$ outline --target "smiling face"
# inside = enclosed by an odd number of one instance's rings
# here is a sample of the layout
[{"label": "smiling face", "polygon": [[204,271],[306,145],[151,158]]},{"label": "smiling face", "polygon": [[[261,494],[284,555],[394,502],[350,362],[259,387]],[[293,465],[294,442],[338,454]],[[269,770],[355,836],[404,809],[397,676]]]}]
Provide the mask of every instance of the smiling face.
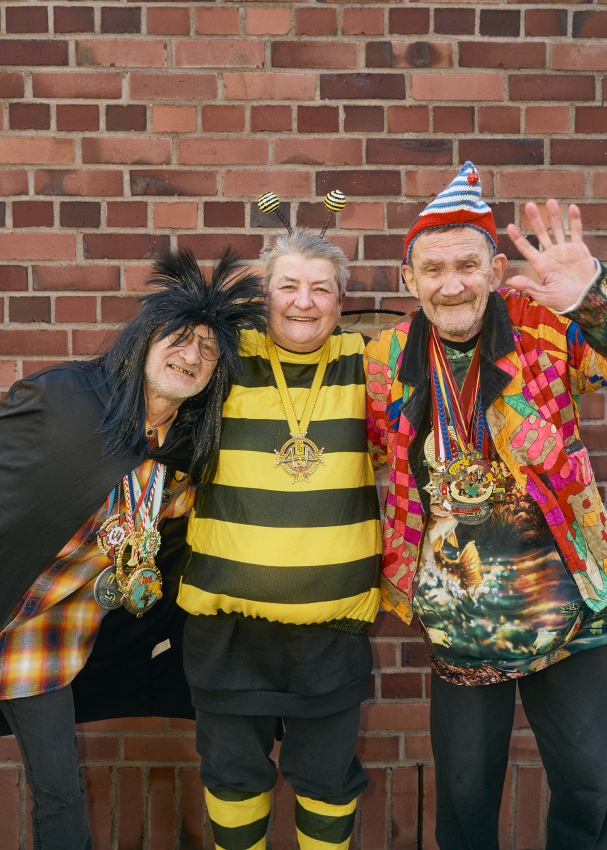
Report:
[{"label": "smiling face", "polygon": [[[215,368],[217,351],[213,332],[201,324],[194,328],[194,334],[187,340],[181,340],[174,334],[162,339],[153,339],[149,346],[145,366],[145,377],[144,384],[147,406],[162,401],[178,404],[202,391],[209,381]],[[177,340],[177,346],[173,344]]]},{"label": "smiling face", "polygon": [[344,295],[340,297],[333,263],[323,258],[308,259],[300,255],[284,255],[277,260],[267,290],[267,301],[269,313],[268,333],[276,344],[291,351],[304,353],[318,349],[333,332],[340,318]]},{"label": "smiling face", "polygon": [[451,227],[439,232],[430,230],[421,234],[413,244],[410,256],[410,265],[405,268],[405,278],[408,289],[420,300],[421,307],[428,318],[437,328],[441,337],[455,341],[464,341],[474,336],[480,330],[490,292],[499,285],[507,264],[505,255],[499,254],[492,258],[486,236],[472,227]]}]

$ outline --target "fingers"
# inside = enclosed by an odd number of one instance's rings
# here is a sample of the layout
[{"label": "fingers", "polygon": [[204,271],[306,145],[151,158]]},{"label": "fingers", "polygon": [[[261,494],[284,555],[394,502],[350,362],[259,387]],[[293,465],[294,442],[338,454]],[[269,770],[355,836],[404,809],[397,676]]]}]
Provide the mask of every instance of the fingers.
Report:
[{"label": "fingers", "polygon": [[543,248],[547,249],[551,247],[552,241],[545,224],[535,203],[530,202],[525,205],[525,212],[533,230]]},{"label": "fingers", "polygon": [[583,235],[581,213],[579,207],[575,204],[570,204],[568,209],[569,219],[569,224],[572,242],[583,242]]},{"label": "fingers", "polygon": [[508,285],[520,292],[525,292],[529,294],[533,297],[534,292],[538,289],[538,284],[531,279],[523,275],[515,275],[507,281],[507,285]]},{"label": "fingers", "polygon": [[561,212],[560,206],[557,201],[553,199],[548,199],[546,206],[550,221],[553,235],[557,244],[560,243],[565,243],[565,236],[562,213]]},{"label": "fingers", "polygon": [[533,264],[539,260],[541,256],[540,253],[523,235],[517,226],[513,224],[509,224],[507,229],[509,237],[519,251],[527,260]]}]

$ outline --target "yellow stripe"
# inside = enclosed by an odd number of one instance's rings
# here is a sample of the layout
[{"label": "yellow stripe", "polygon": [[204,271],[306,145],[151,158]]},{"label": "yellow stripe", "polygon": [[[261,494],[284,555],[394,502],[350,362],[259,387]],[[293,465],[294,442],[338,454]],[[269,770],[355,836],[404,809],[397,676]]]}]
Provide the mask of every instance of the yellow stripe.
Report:
[{"label": "yellow stripe", "polygon": [[[329,362],[337,359],[341,356],[359,353],[363,353],[365,345],[362,335],[356,332],[330,336],[330,343]],[[240,338],[241,356],[259,356],[269,361],[265,340],[265,336],[254,330],[241,332]],[[320,358],[320,350],[305,354],[290,352],[280,348],[278,352],[281,362],[302,364],[307,362],[311,363],[318,362]]]},{"label": "yellow stripe", "polygon": [[[232,389],[223,409],[223,418],[267,419],[287,421],[277,388],[273,386],[248,387],[236,385]],[[345,386],[340,385],[322,386],[314,412],[313,421],[326,421],[336,419],[365,419],[365,388],[363,384],[349,384]],[[296,414],[300,419],[310,392],[309,388],[288,388]]]},{"label": "yellow stripe", "polygon": [[346,850],[350,843],[351,836],[349,836],[347,840],[338,844],[334,844],[314,839],[297,829],[297,831],[299,850]]},{"label": "yellow stripe", "polygon": [[344,805],[336,805],[327,803],[322,801],[304,797],[297,795],[297,799],[302,807],[307,811],[323,816],[336,817],[344,816],[350,814],[356,809],[357,797],[349,803]]},{"label": "yellow stripe", "polygon": [[[318,490],[345,489],[374,485],[374,480],[370,458],[364,452],[334,452],[324,456],[325,465],[319,464],[308,483],[293,484],[293,479],[281,467],[275,468],[275,457],[263,452],[233,451],[222,449],[220,456],[215,482],[227,486],[247,488],[258,491],[253,497],[263,498],[263,491],[268,490],[291,493],[296,492],[296,488],[305,488],[306,492]],[[277,451],[282,446],[276,445]]]},{"label": "yellow stripe", "polygon": [[228,596],[223,594],[211,594],[181,581],[177,602],[180,606],[191,614],[214,616],[219,609],[227,613],[239,613],[243,615],[299,625],[321,623],[348,618],[372,623],[378,611],[380,594],[379,589],[374,588],[364,593],[338,600],[298,605],[260,602]]},{"label": "yellow stripe", "polygon": [[[265,850],[266,846],[266,840],[267,836],[263,835],[265,836],[248,849],[249,850]],[[227,848],[223,848],[215,841],[215,850],[227,850]],[[328,849],[330,847],[336,850],[336,845],[327,845]]]},{"label": "yellow stripe", "polygon": [[214,796],[211,790],[206,789],[206,802],[210,817],[216,823],[227,828],[246,826],[268,815],[270,811],[270,792],[264,792],[252,798],[238,801],[225,801]]}]

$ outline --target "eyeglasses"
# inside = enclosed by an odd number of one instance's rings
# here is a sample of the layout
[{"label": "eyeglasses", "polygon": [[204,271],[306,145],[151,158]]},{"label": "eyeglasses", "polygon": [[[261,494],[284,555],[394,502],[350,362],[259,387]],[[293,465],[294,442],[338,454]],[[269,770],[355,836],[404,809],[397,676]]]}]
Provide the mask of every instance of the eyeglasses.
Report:
[{"label": "eyeglasses", "polygon": [[216,341],[214,337],[202,336],[196,333],[191,329],[186,327],[177,332],[171,333],[167,336],[170,343],[171,347],[184,348],[193,343],[195,336],[198,340],[198,346],[200,355],[207,361],[216,362],[219,358],[219,349]]}]

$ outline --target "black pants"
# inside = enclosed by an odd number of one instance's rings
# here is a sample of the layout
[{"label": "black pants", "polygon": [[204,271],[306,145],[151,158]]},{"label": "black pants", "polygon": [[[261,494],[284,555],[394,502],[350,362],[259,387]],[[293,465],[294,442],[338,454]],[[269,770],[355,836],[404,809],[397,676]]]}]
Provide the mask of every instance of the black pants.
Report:
[{"label": "black pants", "polygon": [[[280,757],[280,770],[297,795],[336,805],[348,804],[364,791],[368,781],[361,764],[355,754],[360,717],[360,705],[322,719],[286,718]],[[277,778],[276,766],[269,756],[274,744],[277,726],[276,717],[219,715],[197,711],[196,732],[197,750],[201,757],[201,782],[212,791],[232,791],[250,793],[267,792],[273,788]]]},{"label": "black pants", "polygon": [[[575,654],[541,671],[520,679],[518,683],[525,712],[536,738],[551,790],[546,850],[607,850],[607,645]],[[431,733],[436,769],[437,793],[437,816],[436,837],[440,850],[498,850],[498,818],[508,759],[508,750],[513,722],[516,688],[515,682],[473,687],[449,684],[432,673]]]}]

